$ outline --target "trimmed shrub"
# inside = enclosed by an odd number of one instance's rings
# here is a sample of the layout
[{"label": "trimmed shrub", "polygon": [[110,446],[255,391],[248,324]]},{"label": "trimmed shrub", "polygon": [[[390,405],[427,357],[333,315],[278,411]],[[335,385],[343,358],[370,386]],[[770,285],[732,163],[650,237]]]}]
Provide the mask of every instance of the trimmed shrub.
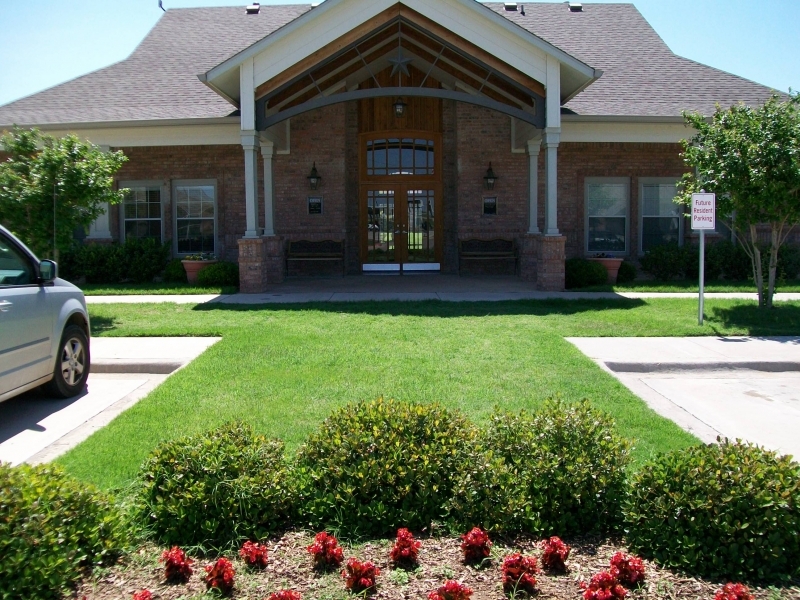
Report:
[{"label": "trimmed shrub", "polygon": [[333,413],[298,451],[295,473],[301,487],[305,523],[317,528],[330,526],[355,535],[388,535],[403,526],[420,530],[441,519],[459,474],[470,458],[470,448],[477,436],[477,430],[466,418],[437,404],[424,405],[379,399],[375,401],[350,404]]},{"label": "trimmed shrub", "polygon": [[284,457],[284,443],[255,434],[249,425],[242,423],[230,423],[214,430],[161,444],[151,454],[140,470],[141,518],[161,543],[203,546],[207,548],[229,547],[247,539],[260,539],[287,523],[296,499],[291,478]]},{"label": "trimmed shrub", "polygon": [[635,265],[631,262],[627,261],[623,261],[620,265],[617,278],[617,283],[624,283],[631,282],[635,280],[637,276],[637,270]]},{"label": "trimmed shrub", "polygon": [[655,279],[665,281],[681,277],[683,276],[686,262],[684,249],[674,243],[657,246],[646,252],[640,261],[642,270],[652,275]]},{"label": "trimmed shrub", "polygon": [[167,242],[163,244],[153,239],[138,239],[132,238],[121,244],[87,244],[74,246],[62,262],[62,277],[73,281],[84,276],[87,283],[98,284],[114,284],[129,281],[140,283],[150,282],[163,271],[168,262],[171,251],[171,244]]},{"label": "trimmed shrub", "polygon": [[495,414],[486,435],[486,444],[494,454],[503,459],[519,483],[525,506],[522,529],[536,533],[581,533],[614,531],[622,525],[620,503],[626,489],[626,468],[629,461],[630,444],[616,433],[614,422],[609,415],[592,408],[588,401],[571,404],[551,399],[534,415],[522,411],[518,414],[503,413]]},{"label": "trimmed shrub", "polygon": [[92,487],[68,477],[60,468],[49,465],[13,467],[0,463],[0,586],[0,597],[6,599],[59,598],[80,579],[82,568],[105,562],[113,557],[121,547],[124,534],[122,519],[109,498]]},{"label": "trimmed shrub", "polygon": [[239,283],[239,268],[237,264],[229,262],[218,262],[204,268],[198,272],[197,280],[197,284],[204,287],[227,286],[238,287]]},{"label": "trimmed shrub", "polygon": [[782,279],[796,279],[800,278],[800,246],[791,244],[784,244],[779,248],[778,257],[778,270],[779,274]]},{"label": "trimmed shrub", "polygon": [[177,258],[170,261],[165,268],[163,278],[165,282],[182,283],[187,283],[187,278],[185,269],[181,260]]},{"label": "trimmed shrub", "polygon": [[580,288],[605,284],[608,278],[608,274],[604,266],[598,262],[580,258],[570,258],[565,261],[565,287],[568,289]]},{"label": "trimmed shrub", "polygon": [[642,468],[631,482],[625,513],[629,547],[641,554],[653,558],[663,565],[699,575],[732,579],[775,580],[797,575],[800,569],[800,464],[758,447],[724,440],[717,444],[696,446],[660,456]]}]

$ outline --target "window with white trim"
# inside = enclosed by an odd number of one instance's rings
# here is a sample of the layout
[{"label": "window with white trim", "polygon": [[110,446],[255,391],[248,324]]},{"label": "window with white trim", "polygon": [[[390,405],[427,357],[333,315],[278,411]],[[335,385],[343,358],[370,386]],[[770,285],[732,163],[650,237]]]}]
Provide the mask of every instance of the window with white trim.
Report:
[{"label": "window with white trim", "polygon": [[160,242],[163,238],[163,221],[160,184],[134,183],[120,184],[120,187],[129,190],[124,197],[122,205],[122,216],[121,223],[123,240],[152,238]]},{"label": "window with white trim", "polygon": [[177,254],[215,253],[216,227],[216,181],[202,180],[204,181],[192,181],[176,182],[174,186],[175,241]]},{"label": "window with white trim", "polygon": [[640,178],[640,252],[643,253],[657,246],[673,243],[678,244],[683,244],[683,211],[680,205],[675,203],[674,199],[677,194],[677,183],[676,179],[652,178]]},{"label": "window with white trim", "polygon": [[586,244],[586,250],[587,254],[602,253],[617,255],[624,255],[628,252],[630,198],[630,182],[628,178],[585,178]]}]

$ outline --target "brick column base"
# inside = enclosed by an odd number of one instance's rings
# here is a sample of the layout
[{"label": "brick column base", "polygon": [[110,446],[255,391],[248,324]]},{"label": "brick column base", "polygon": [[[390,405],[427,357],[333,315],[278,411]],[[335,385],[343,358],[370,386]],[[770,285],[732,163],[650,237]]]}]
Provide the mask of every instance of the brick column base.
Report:
[{"label": "brick column base", "polygon": [[238,240],[239,251],[240,293],[262,293],[266,291],[268,284],[281,283],[284,279],[284,243],[283,238],[277,236],[273,237],[251,238],[242,238]]},{"label": "brick column base", "polygon": [[562,236],[550,236],[538,235],[536,258],[536,285],[537,289],[544,291],[563,291],[565,287],[565,246],[566,238]]},{"label": "brick column base", "polygon": [[537,280],[537,273],[538,269],[537,258],[539,246],[539,238],[542,236],[535,234],[526,234],[520,238],[519,259],[519,273],[522,280],[535,283]]},{"label": "brick column base", "polygon": [[520,253],[519,257],[520,277],[525,281],[535,283],[537,289],[544,291],[563,291],[565,286],[565,244],[566,238],[561,236],[545,236],[541,234],[525,234],[520,241]]}]

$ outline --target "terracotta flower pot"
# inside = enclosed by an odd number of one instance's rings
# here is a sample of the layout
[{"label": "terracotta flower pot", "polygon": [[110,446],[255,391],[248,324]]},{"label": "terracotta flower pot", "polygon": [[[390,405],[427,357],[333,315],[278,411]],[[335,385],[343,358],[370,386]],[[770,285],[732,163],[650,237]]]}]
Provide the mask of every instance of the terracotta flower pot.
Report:
[{"label": "terracotta flower pot", "polygon": [[610,284],[616,284],[619,268],[624,259],[622,258],[605,257],[601,258],[590,258],[588,259],[600,263],[606,268],[607,274],[607,282]]},{"label": "terracotta flower pot", "polygon": [[182,263],[186,272],[188,284],[196,284],[199,271],[208,266],[217,263],[217,260],[181,260]]}]

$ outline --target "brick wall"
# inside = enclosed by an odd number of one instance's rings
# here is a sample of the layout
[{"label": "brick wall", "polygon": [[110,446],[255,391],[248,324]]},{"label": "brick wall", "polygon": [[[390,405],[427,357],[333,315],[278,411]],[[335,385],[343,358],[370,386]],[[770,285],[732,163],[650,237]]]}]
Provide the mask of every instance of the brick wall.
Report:
[{"label": "brick wall", "polygon": [[[244,154],[241,146],[233,145],[206,146],[132,147],[113,149],[123,151],[129,159],[115,177],[115,182],[136,181],[152,181],[162,183],[162,210],[163,218],[162,229],[165,241],[173,238],[173,216],[172,187],[175,182],[181,180],[215,180],[217,187],[217,229],[216,252],[219,257],[229,261],[236,261],[238,257],[238,240],[245,230],[244,171]],[[117,240],[120,235],[120,207],[112,207],[110,218],[110,230]]]},{"label": "brick wall", "polygon": [[[590,177],[630,177],[630,238],[628,246],[632,257],[636,257],[639,241],[639,177],[680,177],[687,170],[679,155],[681,148],[679,144],[654,143],[562,143],[558,151],[558,185],[559,189],[558,222],[559,231],[566,237],[566,258],[585,255],[585,178]],[[540,211],[543,204],[543,187],[540,192]],[[545,174],[540,169],[540,183]]]}]

